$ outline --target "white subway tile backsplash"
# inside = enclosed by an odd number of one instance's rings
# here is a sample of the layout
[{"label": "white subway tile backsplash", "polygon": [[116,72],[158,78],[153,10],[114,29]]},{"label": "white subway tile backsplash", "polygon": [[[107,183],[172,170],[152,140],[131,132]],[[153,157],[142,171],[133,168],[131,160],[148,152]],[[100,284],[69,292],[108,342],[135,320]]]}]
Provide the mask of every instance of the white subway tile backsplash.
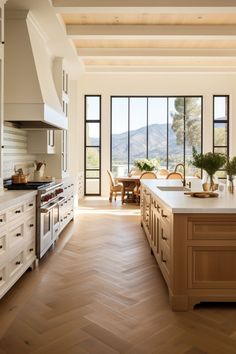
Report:
[{"label": "white subway tile backsplash", "polygon": [[28,153],[27,150],[27,131],[12,126],[4,125],[4,139],[3,162],[3,178],[10,178],[14,173],[14,167],[17,166],[17,167],[22,166],[25,173],[32,168],[32,165],[35,159],[36,161],[36,156]]}]

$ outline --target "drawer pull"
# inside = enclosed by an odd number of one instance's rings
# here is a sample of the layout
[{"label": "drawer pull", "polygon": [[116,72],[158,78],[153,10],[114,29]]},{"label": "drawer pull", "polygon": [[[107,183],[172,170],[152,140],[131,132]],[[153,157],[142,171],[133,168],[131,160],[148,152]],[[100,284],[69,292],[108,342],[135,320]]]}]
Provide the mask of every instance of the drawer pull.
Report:
[{"label": "drawer pull", "polygon": [[165,263],[168,261],[164,258],[163,253],[162,251],[161,256],[161,260],[164,264]]},{"label": "drawer pull", "polygon": [[0,222],[3,222],[3,219],[1,217]]},{"label": "drawer pull", "polygon": [[3,245],[0,245],[0,249],[4,248],[3,247]]},{"label": "drawer pull", "polygon": [[28,225],[32,228],[33,226],[34,228],[34,224],[33,224]]},{"label": "drawer pull", "polygon": [[31,207],[35,204],[31,203],[27,206]]},{"label": "drawer pull", "polygon": [[161,214],[163,218],[167,218],[168,217],[165,213],[164,215],[163,209]]},{"label": "drawer pull", "polygon": [[164,235],[162,230],[162,237],[161,235],[162,240],[168,241],[167,240],[169,239],[165,236]]},{"label": "drawer pull", "polygon": [[64,219],[59,220],[62,222],[63,220]]},{"label": "drawer pull", "polygon": [[17,237],[21,236],[21,233],[17,233],[16,236]]},{"label": "drawer pull", "polygon": [[16,265],[20,265],[21,263],[21,261],[16,261],[15,263]]},{"label": "drawer pull", "polygon": [[30,252],[34,252],[32,251],[35,249],[31,248],[29,250]]},{"label": "drawer pull", "polygon": [[4,278],[0,277],[0,281],[4,280],[2,279]]},{"label": "drawer pull", "polygon": [[15,214],[17,214],[21,213],[21,210],[17,210],[16,209]]}]

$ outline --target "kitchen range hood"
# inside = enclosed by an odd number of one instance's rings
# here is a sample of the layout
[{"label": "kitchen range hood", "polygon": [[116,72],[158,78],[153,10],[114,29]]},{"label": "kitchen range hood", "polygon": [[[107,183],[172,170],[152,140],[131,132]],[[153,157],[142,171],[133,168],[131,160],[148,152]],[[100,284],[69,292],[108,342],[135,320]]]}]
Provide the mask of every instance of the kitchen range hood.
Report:
[{"label": "kitchen range hood", "polygon": [[4,80],[4,120],[16,123],[20,128],[31,129],[43,128],[50,129],[68,129],[68,121],[63,112],[60,100],[57,93],[53,78],[52,69],[52,57],[49,52],[46,45],[47,38],[44,37],[29,11],[11,11],[6,12],[5,31],[5,57]]}]

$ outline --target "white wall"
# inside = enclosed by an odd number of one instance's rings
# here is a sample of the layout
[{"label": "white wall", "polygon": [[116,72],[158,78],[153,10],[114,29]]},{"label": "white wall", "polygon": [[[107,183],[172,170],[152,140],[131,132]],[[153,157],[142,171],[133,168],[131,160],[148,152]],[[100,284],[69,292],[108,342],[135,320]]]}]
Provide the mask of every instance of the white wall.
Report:
[{"label": "white wall", "polygon": [[73,133],[76,139],[74,139],[75,149],[79,154],[77,158],[79,169],[83,169],[84,145],[84,95],[102,94],[102,195],[108,195],[109,183],[106,170],[110,168],[110,96],[115,95],[203,95],[203,151],[212,151],[212,135],[213,129],[212,125],[213,109],[213,94],[221,95],[230,94],[230,155],[236,155],[236,145],[233,140],[233,136],[236,136],[236,117],[234,120],[234,112],[236,112],[236,73],[167,73],[155,74],[151,73],[137,74],[96,74],[91,74],[82,75],[78,81],[78,108],[79,116],[75,119],[79,119],[74,126]]}]

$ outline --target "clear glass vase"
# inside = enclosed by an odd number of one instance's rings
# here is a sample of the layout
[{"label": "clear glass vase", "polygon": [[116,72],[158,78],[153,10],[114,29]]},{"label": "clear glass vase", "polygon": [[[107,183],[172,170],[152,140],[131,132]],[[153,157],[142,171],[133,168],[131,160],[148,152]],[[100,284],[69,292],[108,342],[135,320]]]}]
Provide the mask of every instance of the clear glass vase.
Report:
[{"label": "clear glass vase", "polygon": [[218,179],[216,175],[210,175],[206,173],[204,173],[202,183],[203,190],[206,191],[214,192],[214,191],[218,190]]},{"label": "clear glass vase", "polygon": [[234,176],[231,176],[227,175],[227,188],[230,193],[234,193],[234,189],[235,185]]}]

